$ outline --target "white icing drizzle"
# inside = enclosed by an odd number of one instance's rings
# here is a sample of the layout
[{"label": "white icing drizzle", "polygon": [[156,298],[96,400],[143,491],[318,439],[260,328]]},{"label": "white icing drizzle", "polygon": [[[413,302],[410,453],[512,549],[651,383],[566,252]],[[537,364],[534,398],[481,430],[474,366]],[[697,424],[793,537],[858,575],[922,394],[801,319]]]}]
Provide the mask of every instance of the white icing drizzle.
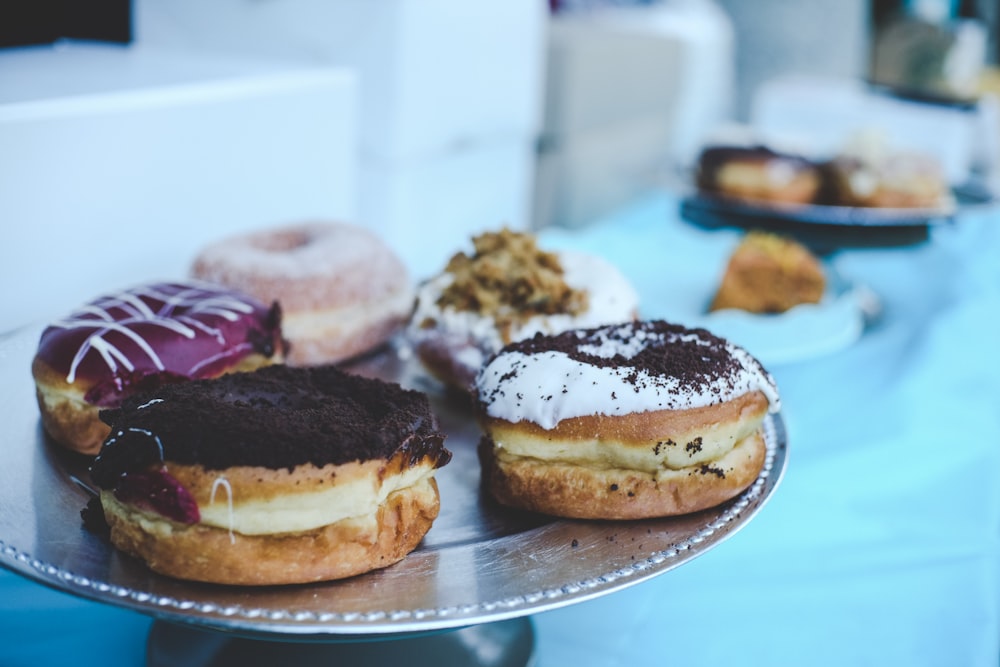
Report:
[{"label": "white icing drizzle", "polygon": [[210,495],[209,504],[214,504],[216,494],[218,487],[222,486],[227,491],[227,499],[229,532],[229,536],[231,544],[235,544],[234,528],[235,520],[233,501],[233,492],[230,482],[224,477],[220,476],[213,481]]},{"label": "white icing drizzle", "polygon": [[78,309],[75,314],[76,315],[90,314],[112,323],[115,319],[104,309],[90,304],[86,304]]},{"label": "white icing drizzle", "polygon": [[[230,292],[220,293],[218,287],[198,280],[182,284],[160,285],[147,285],[105,296],[80,308],[68,317],[53,323],[51,327],[62,329],[90,328],[95,330],[83,342],[73,357],[66,380],[70,385],[75,381],[78,368],[88,353],[92,350],[98,354],[113,374],[121,367],[132,372],[136,366],[123,351],[107,340],[106,336],[112,332],[124,335],[142,351],[159,371],[165,370],[165,365],[150,343],[132,329],[136,324],[149,324],[167,329],[188,339],[194,338],[199,331],[213,337],[221,344],[225,344],[225,338],[222,331],[199,320],[196,316],[213,315],[229,321],[236,321],[240,315],[253,312],[253,305]],[[163,302],[160,307],[153,310],[144,298]],[[205,364],[198,362],[187,374],[192,375]]]},{"label": "white icing drizzle", "polygon": [[252,349],[253,345],[249,342],[245,342],[238,345],[218,353],[209,357],[204,358],[192,366],[189,372],[192,375],[196,375],[203,367],[212,363],[217,360],[235,353],[240,353],[246,350]]},{"label": "white icing drizzle", "polygon": [[205,323],[185,315],[177,315],[177,320],[186,324],[215,338],[220,344],[224,344],[225,338],[221,329],[209,326]]},{"label": "white icing drizzle", "polygon": [[[518,351],[503,352],[490,361],[479,373],[476,383],[479,398],[489,416],[513,422],[528,421],[547,429],[553,428],[564,419],[596,414],[611,416],[667,409],[680,410],[717,404],[758,389],[767,397],[772,413],[780,409],[780,400],[774,380],[751,355],[741,348],[726,341],[724,351],[738,362],[736,369],[693,388],[682,387],[678,377],[651,375],[649,370],[627,366],[600,367],[574,359],[564,352],[552,350],[528,354]],[[636,328],[634,324],[629,323],[605,328],[586,339],[580,334],[579,352],[609,359],[620,353],[627,360],[648,346],[663,346],[667,355],[671,344],[683,340],[707,346],[715,345],[693,331],[665,335]]]}]

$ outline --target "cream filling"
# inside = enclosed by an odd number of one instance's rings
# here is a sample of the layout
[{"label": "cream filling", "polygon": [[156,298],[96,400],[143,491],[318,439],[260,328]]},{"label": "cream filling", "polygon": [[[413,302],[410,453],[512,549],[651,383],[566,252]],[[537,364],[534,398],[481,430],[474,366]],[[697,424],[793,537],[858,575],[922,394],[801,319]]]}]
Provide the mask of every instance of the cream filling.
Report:
[{"label": "cream filling", "polygon": [[414,294],[410,289],[404,289],[393,294],[385,300],[361,303],[329,310],[285,312],[282,317],[282,326],[285,337],[291,340],[323,337],[349,338],[363,333],[375,322],[397,318],[401,321],[408,317],[413,305]]},{"label": "cream filling", "polygon": [[[708,466],[711,470],[704,470],[705,474],[718,471],[724,475],[736,469],[743,468],[743,462],[753,458],[756,447],[756,439],[764,437],[757,434],[752,434],[738,441],[727,451],[718,458],[708,462],[695,463],[679,468],[666,467],[654,470],[636,470],[624,468],[584,466],[578,463],[559,461],[543,461],[542,464],[550,464],[556,466],[567,466],[588,467],[599,471],[610,479],[615,475],[648,474],[654,482],[665,487],[671,483],[686,478],[694,471],[698,471],[704,466]],[[501,451],[496,455],[500,465],[512,466],[517,464],[534,462],[538,464],[539,459],[527,459],[508,455],[505,451]]]},{"label": "cream filling", "polygon": [[347,519],[374,519],[379,508],[393,492],[427,484],[433,475],[434,468],[424,466],[412,468],[400,474],[385,479],[381,485],[373,484],[372,479],[362,479],[338,484],[322,490],[282,495],[266,500],[242,500],[237,496],[230,499],[221,487],[214,496],[214,502],[199,506],[202,524],[245,535],[268,535],[312,530]]},{"label": "cream filling", "polygon": [[519,458],[533,459],[554,463],[566,463],[598,469],[624,469],[653,473],[668,469],[677,470],[721,459],[734,449],[738,443],[758,429],[762,420],[741,420],[734,423],[714,424],[687,434],[677,434],[640,446],[611,439],[597,438],[560,439],[556,436],[540,436],[509,428],[490,429],[495,451],[501,459],[509,461]]},{"label": "cream filling", "polygon": [[[731,449],[710,464],[711,468],[720,472],[725,475],[736,469],[744,468],[743,461],[752,460],[755,448],[754,437],[751,435],[738,441]],[[689,468],[682,468],[678,469],[666,468],[656,472],[656,483],[666,488],[672,481],[681,479],[691,473]]]},{"label": "cream filling", "polygon": [[[773,188],[787,186],[791,181],[794,174],[784,173],[774,173],[758,164],[731,163],[724,166],[717,173],[716,180],[721,188],[738,192],[760,192],[769,190]],[[775,179],[776,174],[779,178]]]}]

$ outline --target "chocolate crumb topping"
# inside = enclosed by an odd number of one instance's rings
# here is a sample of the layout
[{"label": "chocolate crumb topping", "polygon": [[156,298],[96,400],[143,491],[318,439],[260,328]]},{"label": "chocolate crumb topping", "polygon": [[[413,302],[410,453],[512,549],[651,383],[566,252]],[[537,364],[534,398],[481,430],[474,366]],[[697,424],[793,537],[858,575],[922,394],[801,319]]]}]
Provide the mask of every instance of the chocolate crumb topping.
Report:
[{"label": "chocolate crumb topping", "polygon": [[159,461],[201,465],[214,471],[234,466],[259,466],[272,469],[293,468],[304,463],[319,466],[391,457],[402,447],[414,463],[430,455],[439,467],[449,462],[451,455],[443,446],[444,436],[438,429],[426,395],[389,383],[350,374],[331,366],[304,368],[275,365],[247,373],[234,373],[217,378],[171,385],[127,399],[119,409],[101,411],[101,419],[111,426],[111,433],[91,468],[92,481],[102,488],[112,488],[123,473],[145,469]]},{"label": "chocolate crumb topping", "polygon": [[[715,384],[721,380],[728,381],[730,388],[741,367],[741,363],[728,350],[726,341],[702,329],[690,329],[663,321],[644,321],[621,326],[573,330],[554,335],[537,334],[532,338],[507,345],[501,353],[519,352],[526,355],[550,351],[560,352],[579,362],[601,368],[621,369],[624,380],[641,390],[649,377],[668,377],[677,380],[679,389],[697,391],[704,389],[719,394],[721,389]],[[669,340],[669,343],[642,344],[634,355],[627,357],[620,353],[609,356],[601,356],[588,351],[589,347],[600,344],[604,340],[617,343]],[[508,373],[515,374],[520,368],[516,366]],[[640,371],[645,371],[646,377],[641,376]],[[610,398],[617,399],[613,391]]]},{"label": "chocolate crumb topping", "polygon": [[726,479],[725,471],[720,468],[707,464],[702,464],[697,470],[697,472],[703,475],[711,474],[714,475],[720,479]]},{"label": "chocolate crumb topping", "polygon": [[513,325],[521,323],[537,315],[567,314],[576,315],[585,311],[589,305],[587,292],[571,288],[563,279],[564,271],[556,254],[539,250],[533,236],[504,229],[496,233],[485,233],[473,239],[474,251],[472,257],[462,252],[452,256],[445,270],[454,276],[454,281],[442,292],[437,305],[492,316],[501,332],[508,332]]},{"label": "chocolate crumb topping", "polygon": [[685,450],[689,456],[693,456],[694,454],[700,452],[702,448],[703,441],[701,435],[688,442],[685,446]]}]

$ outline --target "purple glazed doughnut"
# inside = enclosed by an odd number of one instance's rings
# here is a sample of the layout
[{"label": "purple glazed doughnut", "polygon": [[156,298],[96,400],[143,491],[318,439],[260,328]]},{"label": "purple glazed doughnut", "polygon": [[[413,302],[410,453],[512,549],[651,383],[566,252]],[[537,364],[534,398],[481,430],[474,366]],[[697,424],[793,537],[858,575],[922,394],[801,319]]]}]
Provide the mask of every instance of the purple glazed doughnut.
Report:
[{"label": "purple glazed doughnut", "polygon": [[269,307],[240,292],[207,283],[192,281],[145,284],[98,298],[48,326],[41,335],[32,370],[43,427],[52,439],[68,448],[90,456],[97,453],[109,429],[97,416],[100,409],[117,407],[123,399],[136,392],[191,379],[212,378],[231,371],[250,370],[283,360],[285,348],[281,332],[281,313],[277,303]]}]

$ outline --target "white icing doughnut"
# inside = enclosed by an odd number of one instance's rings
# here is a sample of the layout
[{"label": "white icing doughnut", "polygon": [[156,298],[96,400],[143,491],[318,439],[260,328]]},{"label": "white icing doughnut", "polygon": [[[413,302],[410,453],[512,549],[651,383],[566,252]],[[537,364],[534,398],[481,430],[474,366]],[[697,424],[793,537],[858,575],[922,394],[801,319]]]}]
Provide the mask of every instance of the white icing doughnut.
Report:
[{"label": "white icing doughnut", "polygon": [[[512,422],[529,421],[549,430],[565,419],[595,414],[616,415],[663,410],[682,410],[714,405],[753,391],[761,391],[767,398],[772,412],[780,409],[780,401],[774,381],[758,362],[743,349],[704,331],[654,326],[650,323],[631,322],[587,331],[581,330],[568,333],[576,342],[571,351],[598,359],[615,360],[615,365],[602,366],[570,356],[570,352],[553,349],[504,350],[483,368],[477,378],[477,390],[489,416]],[[705,373],[704,381],[692,382],[677,373],[660,374],[653,368],[630,365],[630,361],[643,351],[653,348],[669,354],[672,347],[684,343],[692,343],[734,363],[713,365],[714,376]]]},{"label": "white icing doughnut", "polygon": [[476,386],[479,419],[485,433],[479,448],[485,486],[496,500],[506,505],[564,517],[603,519],[632,519],[675,515],[698,511],[729,500],[751,485],[765,465],[767,448],[762,424],[767,414],[781,408],[777,388],[768,373],[744,350],[706,332],[657,321],[622,324],[536,337],[506,346],[479,373]]}]

